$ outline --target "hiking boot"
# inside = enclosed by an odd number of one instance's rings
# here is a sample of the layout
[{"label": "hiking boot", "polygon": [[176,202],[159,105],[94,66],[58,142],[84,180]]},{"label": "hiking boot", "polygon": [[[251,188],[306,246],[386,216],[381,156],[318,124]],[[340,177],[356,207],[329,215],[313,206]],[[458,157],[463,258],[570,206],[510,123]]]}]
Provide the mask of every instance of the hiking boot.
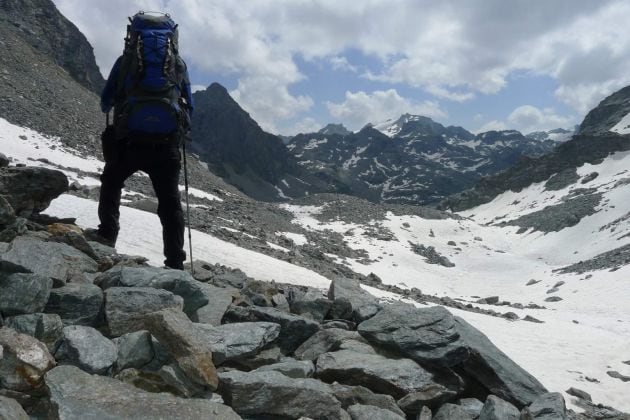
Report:
[{"label": "hiking boot", "polygon": [[98,229],[89,228],[84,230],[84,236],[87,241],[92,241],[100,243],[100,244],[108,246],[115,249],[116,239],[110,239],[104,236],[100,233]]}]

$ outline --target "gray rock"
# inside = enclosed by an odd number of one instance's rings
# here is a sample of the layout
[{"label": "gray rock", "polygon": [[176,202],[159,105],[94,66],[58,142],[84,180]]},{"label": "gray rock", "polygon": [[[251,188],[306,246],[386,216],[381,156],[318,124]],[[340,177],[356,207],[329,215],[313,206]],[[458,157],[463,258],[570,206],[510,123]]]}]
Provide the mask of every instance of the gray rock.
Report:
[{"label": "gray rock", "polygon": [[20,404],[16,400],[2,396],[0,396],[0,420],[29,420],[29,417]]},{"label": "gray rock", "polygon": [[1,153],[0,154],[0,167],[8,167],[11,161],[12,160],[5,155]]},{"label": "gray rock", "polygon": [[209,303],[207,305],[200,307],[192,318],[194,321],[216,326],[221,325],[221,321],[225,313],[235,298],[236,298],[240,295],[237,289],[231,288],[222,288],[203,283],[200,286],[202,291],[207,298]]},{"label": "gray rock", "polygon": [[479,417],[480,413],[483,408],[484,404],[483,402],[475,398],[463,398],[457,401],[457,405],[459,405],[475,418]]},{"label": "gray rock", "polygon": [[6,226],[2,229],[0,229],[0,242],[11,242],[19,236],[25,235],[28,231],[28,223],[27,219],[20,217],[16,217],[14,221],[10,224]]},{"label": "gray rock", "polygon": [[62,172],[40,167],[4,167],[0,172],[0,195],[3,195],[11,205],[17,215],[26,217],[44,210],[50,205],[50,202],[68,189],[68,179]]},{"label": "gray rock", "polygon": [[202,399],[184,399],[163,393],[157,394],[146,392],[118,380],[84,373],[75,367],[67,366],[60,366],[50,371],[46,376],[45,381],[56,416],[61,420],[68,420],[92,418],[117,420],[122,418],[147,419],[161,418],[166,419],[209,419],[236,420],[241,418],[229,407]]},{"label": "gray rock", "polygon": [[479,416],[479,420],[520,420],[520,413],[518,409],[511,404],[493,395],[489,395],[487,398]]},{"label": "gray rock", "polygon": [[357,405],[350,406],[347,410],[353,420],[372,420],[376,419],[383,420],[404,420],[405,417],[395,414],[388,410],[372,406],[367,405],[363,405],[355,404]]},{"label": "gray rock", "polygon": [[432,420],[432,411],[427,407],[422,407],[422,408],[419,415],[417,420]]},{"label": "gray rock", "polygon": [[450,388],[457,390],[462,386],[461,379],[451,372],[440,377],[426,370],[415,362],[409,359],[392,359],[376,354],[362,354],[347,350],[322,354],[317,360],[316,367],[316,376],[327,382],[338,382],[349,385],[362,385],[375,392],[391,395],[397,398],[401,398],[410,393],[422,390],[439,382],[443,382]]},{"label": "gray rock", "polygon": [[295,296],[290,303],[290,308],[291,312],[300,315],[318,322],[321,324],[333,305],[333,301],[326,299],[320,290],[309,287],[305,293]]},{"label": "gray rock", "polygon": [[253,371],[255,372],[268,371],[276,371],[291,378],[309,378],[313,376],[315,369],[313,362],[307,360],[305,361],[298,361],[293,359],[269,365],[263,366]]},{"label": "gray rock", "polygon": [[254,355],[261,349],[274,342],[280,333],[280,325],[272,322],[245,322],[239,323],[227,324],[215,327],[203,324],[193,324],[192,328],[196,331],[198,336],[212,352],[213,358],[215,365],[221,364],[228,360],[246,358]]},{"label": "gray rock", "polygon": [[338,299],[343,298],[350,302],[352,309],[351,321],[361,322],[375,315],[381,308],[381,306],[376,298],[361,288],[359,282],[355,280],[342,277],[339,277],[332,280],[328,293],[328,298],[334,301]]},{"label": "gray rock", "polygon": [[0,195],[0,230],[1,230],[15,222],[16,217],[13,209],[9,203],[4,197],[5,196]]},{"label": "gray rock", "polygon": [[457,405],[447,403],[442,405],[433,418],[433,420],[474,420],[474,418],[465,410],[461,407]]},{"label": "gray rock", "polygon": [[541,396],[537,399],[528,407],[523,410],[525,414],[525,420],[530,416],[529,419],[542,420],[565,420],[568,418],[564,399],[561,393],[553,392],[555,393],[548,393]]},{"label": "gray rock", "polygon": [[242,300],[248,305],[252,305],[264,307],[275,307],[274,300],[274,296],[275,296],[281,293],[277,286],[273,283],[258,280],[248,279],[244,284],[240,291]]},{"label": "gray rock", "polygon": [[51,354],[54,354],[63,339],[63,324],[60,315],[52,314],[36,313],[38,314],[17,315],[19,316],[10,317],[5,320],[5,326],[13,329],[21,333],[29,335],[44,343]]},{"label": "gray rock", "polygon": [[611,370],[606,372],[608,376],[609,376],[613,378],[621,380],[623,382],[630,382],[630,376],[628,376],[624,375],[617,371],[616,371]]},{"label": "gray rock", "polygon": [[53,279],[55,286],[60,286],[73,279],[85,279],[85,273],[95,273],[99,270],[97,263],[86,254],[64,243],[46,242],[30,237],[18,237],[11,244],[7,252],[0,256],[1,260],[22,266],[34,273]]},{"label": "gray rock", "polygon": [[356,325],[354,322],[345,320],[325,320],[322,325],[321,327],[324,329],[336,328],[345,330],[350,331],[356,330]]},{"label": "gray rock", "polygon": [[218,378],[211,351],[208,347],[204,337],[200,335],[199,331],[183,312],[170,309],[166,309],[146,315],[144,323],[151,334],[159,340],[160,344],[166,348],[189,379],[199,385],[209,387],[212,391],[218,387]]},{"label": "gray rock", "polygon": [[427,386],[420,390],[409,394],[405,396],[398,401],[398,405],[404,412],[412,414],[415,413],[420,413],[422,407],[427,406],[431,408],[436,408],[440,406],[444,403],[452,400],[457,396],[457,392],[449,389],[441,385],[433,384]]},{"label": "gray rock", "polygon": [[0,329],[0,353],[0,388],[4,388],[16,391],[29,391],[39,387],[41,383],[43,376],[47,371],[55,366],[55,362],[52,356],[48,351],[45,345],[29,335],[21,334],[9,328],[4,327]]},{"label": "gray rock", "polygon": [[283,351],[287,354],[292,352],[297,349],[300,345],[319,330],[319,324],[311,320],[299,316],[286,313],[274,308],[260,307],[238,307],[232,306],[225,314],[223,322],[227,323],[242,322],[257,322],[262,321],[269,322],[273,322],[281,325],[281,330],[278,339],[278,344]]},{"label": "gray rock", "polygon": [[470,357],[461,364],[463,370],[482,384],[493,394],[514,405],[519,409],[535,400],[547,392],[542,384],[497,348],[486,336],[459,317],[455,317],[457,330],[460,336],[460,340],[470,349]]},{"label": "gray rock", "polygon": [[129,368],[141,368],[153,360],[154,356],[154,352],[151,337],[148,331],[138,331],[123,335],[113,340],[117,348],[117,355],[116,368],[118,371]]},{"label": "gray rock", "polygon": [[[165,382],[165,379],[159,374],[161,370],[155,371],[143,369],[127,368],[113,375],[113,378],[130,385],[145,391],[155,393],[165,392],[179,396],[183,396],[179,390],[173,386]],[[164,376],[170,376],[168,374]],[[198,385],[192,385],[198,387]]]},{"label": "gray rock", "polygon": [[394,398],[389,395],[381,394],[377,394],[362,386],[351,386],[334,383],[331,386],[333,392],[335,396],[341,403],[343,408],[346,409],[350,406],[357,404],[368,405],[388,410],[400,416],[406,416],[398,406]]},{"label": "gray rock", "polygon": [[117,349],[115,344],[104,336],[94,328],[86,326],[68,326],[64,328],[64,339],[54,356],[60,364],[74,365],[89,373],[103,374],[108,371],[117,360]]},{"label": "gray rock", "polygon": [[352,318],[353,307],[349,300],[346,298],[341,297],[333,300],[328,315],[329,318],[339,320],[351,320]]},{"label": "gray rock", "polygon": [[58,314],[65,325],[98,326],[102,324],[103,318],[103,291],[98,287],[92,284],[74,283],[69,283],[62,287],[53,289],[45,309],[46,313]]},{"label": "gray rock", "polygon": [[176,270],[153,267],[133,267],[117,266],[98,276],[94,283],[104,289],[108,289],[112,287],[147,287],[167,290],[174,294],[182,297],[184,301],[184,311],[189,315],[193,315],[196,310],[208,304],[208,298],[202,289],[201,283],[196,280],[187,272],[180,270]]},{"label": "gray rock", "polygon": [[50,242],[55,242],[64,243],[73,247],[84,253],[89,256],[96,261],[99,261],[99,255],[90,244],[82,234],[69,230],[62,230],[59,232],[53,230],[52,233],[49,227],[49,233],[54,234],[47,240]]},{"label": "gray rock", "polygon": [[9,274],[0,272],[0,312],[5,316],[42,312],[49,298],[53,282],[50,278],[36,274],[22,273],[15,273]]},{"label": "gray rock", "polygon": [[161,367],[157,374],[167,385],[175,390],[175,395],[176,395],[188,398],[196,396],[200,396],[205,393],[205,388],[191,381],[183,371],[179,367],[177,364],[170,364]]},{"label": "gray rock", "polygon": [[444,308],[439,306],[427,308],[416,308],[410,305],[388,305],[372,318],[361,323],[358,327],[359,333],[370,342],[396,351],[420,363],[429,363],[447,367],[459,364],[468,357],[469,352],[465,343],[461,342],[452,314]]},{"label": "gray rock", "polygon": [[266,365],[277,363],[283,361],[286,357],[282,354],[282,350],[276,345],[271,347],[263,350],[259,352],[255,355],[247,358],[242,358],[237,360],[238,364],[245,367],[248,370],[253,370]]},{"label": "gray rock", "polygon": [[331,328],[318,331],[295,350],[294,355],[297,360],[308,360],[315,361],[321,354],[339,350],[342,343],[348,340],[358,340],[363,341],[362,337],[355,331],[349,331]]},{"label": "gray rock", "polygon": [[304,416],[320,419],[339,419],[342,415],[341,404],[335,399],[329,386],[314,379],[295,379],[289,378],[277,372],[253,372],[247,373],[234,371],[220,374],[221,386],[220,391],[226,403],[242,416],[277,416],[283,418],[297,418]]},{"label": "gray rock", "polygon": [[574,396],[583,400],[591,402],[592,398],[590,394],[582,390],[572,387],[571,387],[565,392],[568,394]]},{"label": "gray rock", "polygon": [[105,290],[105,316],[111,335],[118,336],[128,333],[145,329],[144,325],[144,321],[146,314],[168,308],[182,309],[184,304],[182,298],[166,290],[156,289],[144,287],[113,287]]}]

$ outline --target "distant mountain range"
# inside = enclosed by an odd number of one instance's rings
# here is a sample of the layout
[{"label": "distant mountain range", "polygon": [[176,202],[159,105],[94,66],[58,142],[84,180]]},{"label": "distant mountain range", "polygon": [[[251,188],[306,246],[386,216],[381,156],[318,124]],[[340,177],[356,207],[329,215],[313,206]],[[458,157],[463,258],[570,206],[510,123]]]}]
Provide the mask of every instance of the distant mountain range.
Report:
[{"label": "distant mountain range", "polygon": [[371,201],[413,204],[427,204],[470,187],[482,177],[496,173],[513,165],[523,156],[538,156],[549,152],[573,133],[567,130],[557,130],[525,136],[514,130],[492,131],[475,135],[461,127],[450,126],[445,127],[427,117],[405,114],[396,120],[374,125],[369,124],[358,132],[352,133],[338,125],[328,125],[317,133],[301,134],[294,137],[287,145],[300,165],[312,172],[336,177],[350,189],[351,193]]}]

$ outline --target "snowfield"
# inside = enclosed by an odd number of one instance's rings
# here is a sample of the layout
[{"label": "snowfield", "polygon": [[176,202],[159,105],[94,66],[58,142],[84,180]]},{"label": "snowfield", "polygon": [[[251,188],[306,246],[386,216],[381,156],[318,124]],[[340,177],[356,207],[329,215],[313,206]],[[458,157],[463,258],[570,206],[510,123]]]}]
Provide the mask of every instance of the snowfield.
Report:
[{"label": "snowfield", "polygon": [[[375,273],[387,284],[419,288],[426,294],[451,297],[502,312],[515,312],[520,318],[529,315],[545,322],[510,321],[496,317],[450,309],[486,334],[498,347],[537,378],[551,391],[564,391],[573,386],[590,393],[595,401],[630,413],[630,384],[606,375],[611,369],[629,377],[630,345],[630,265],[614,271],[603,270],[580,274],[559,274],[554,270],[630,243],[627,199],[630,195],[630,183],[618,182],[630,177],[630,152],[614,154],[598,165],[585,165],[577,169],[580,177],[597,171],[599,176],[586,185],[575,183],[560,191],[545,191],[543,183],[530,186],[519,193],[506,192],[489,203],[461,213],[462,219],[429,220],[414,216],[387,215],[386,220],[361,224],[317,221],[316,216],[322,207],[283,205],[294,214],[294,222],[308,230],[330,229],[342,233],[352,230],[345,238],[351,248],[367,250],[371,263],[338,258],[354,270],[364,274]],[[192,231],[194,258],[238,268],[256,279],[306,285],[326,289],[331,281],[312,271],[235,245],[198,231]],[[82,158],[76,151],[64,149],[59,141],[0,120],[0,151],[13,159],[13,163],[52,167],[77,168],[85,172],[98,173],[103,164],[94,158]],[[517,234],[518,226],[501,227],[494,225],[497,221],[509,220],[560,202],[562,197],[576,188],[596,188],[603,196],[598,212],[581,220],[577,225],[553,233],[531,232]],[[146,256],[153,265],[162,266],[162,243],[160,222],[157,215],[122,206],[121,211],[121,230],[117,246],[118,252]],[[45,213],[60,217],[76,217],[80,227],[94,227],[98,224],[96,202],[64,194],[53,202]],[[410,243],[431,246],[456,265],[450,268],[427,263],[423,257],[414,253]],[[512,307],[479,305],[474,301],[489,296],[524,305],[535,303],[547,309],[516,309]],[[377,224],[392,232],[396,240],[386,241],[362,235]],[[97,178],[84,176],[73,170],[63,169],[69,178],[85,185],[99,184]],[[305,235],[277,232],[300,246],[307,243]],[[383,298],[398,299],[396,295],[366,287],[371,293]],[[545,302],[549,296],[561,296],[560,302]],[[564,282],[554,294],[547,292],[560,281]],[[203,191],[193,191],[195,195],[215,199]],[[571,397],[565,394],[568,405],[579,411],[571,403]],[[540,282],[526,286],[531,278]],[[32,161],[41,157],[48,161]]]}]

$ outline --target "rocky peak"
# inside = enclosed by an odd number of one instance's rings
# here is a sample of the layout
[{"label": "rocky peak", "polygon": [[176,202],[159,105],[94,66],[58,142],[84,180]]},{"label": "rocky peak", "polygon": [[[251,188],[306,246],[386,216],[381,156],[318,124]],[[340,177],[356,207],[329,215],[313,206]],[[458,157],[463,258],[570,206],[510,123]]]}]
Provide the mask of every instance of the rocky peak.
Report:
[{"label": "rocky peak", "polygon": [[226,88],[217,83],[213,83],[207,89],[193,93],[196,108],[193,117],[192,146],[217,174],[227,178],[234,172],[238,175],[249,174],[275,184],[286,173],[296,173],[298,169],[297,164],[280,138],[264,131],[250,116],[229,94]]},{"label": "rocky peak", "polygon": [[352,131],[347,130],[343,124],[338,124],[330,123],[318,131],[319,134],[329,135],[334,134],[345,136],[352,133],[350,132]]},{"label": "rocky peak", "polygon": [[2,25],[10,25],[18,29],[20,36],[35,49],[50,57],[55,63],[66,70],[75,80],[88,89],[99,94],[104,85],[104,80],[96,63],[92,47],[78,28],[61,14],[51,0],[3,0],[0,4],[0,21]]},{"label": "rocky peak", "polygon": [[609,96],[603,100],[593,109],[587,114],[580,126],[578,132],[579,135],[605,135],[630,112],[630,86],[627,86]]}]

